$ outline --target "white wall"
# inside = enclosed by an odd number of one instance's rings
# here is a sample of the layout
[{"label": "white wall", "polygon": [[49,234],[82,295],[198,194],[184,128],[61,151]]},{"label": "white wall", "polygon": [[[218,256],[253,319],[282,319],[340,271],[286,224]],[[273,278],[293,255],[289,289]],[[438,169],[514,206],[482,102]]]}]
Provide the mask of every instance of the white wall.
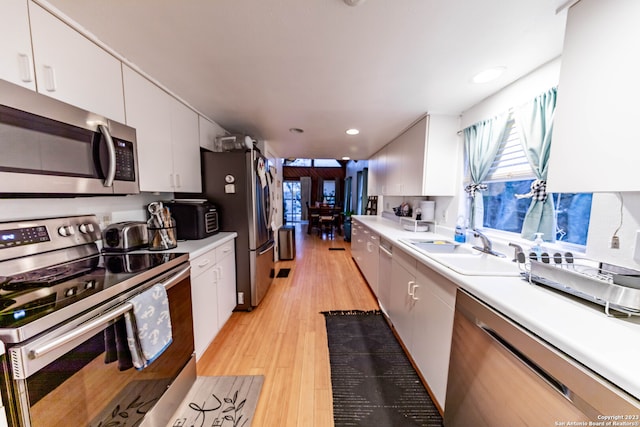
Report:
[{"label": "white wall", "polygon": [[[52,198],[30,199],[0,199],[0,221],[9,221],[14,220],[92,214],[96,214],[102,226],[110,222],[118,222],[128,220],[142,221],[147,219],[146,205],[157,200],[169,200],[173,197],[173,193],[144,193],[138,195],[102,197]],[[104,222],[102,217],[106,217]]]},{"label": "white wall", "polygon": [[531,100],[546,90],[558,84],[561,64],[560,58],[557,58],[539,67],[510,85],[463,112],[461,120],[461,128],[463,129],[478,122],[507,111],[512,107],[521,105]]}]

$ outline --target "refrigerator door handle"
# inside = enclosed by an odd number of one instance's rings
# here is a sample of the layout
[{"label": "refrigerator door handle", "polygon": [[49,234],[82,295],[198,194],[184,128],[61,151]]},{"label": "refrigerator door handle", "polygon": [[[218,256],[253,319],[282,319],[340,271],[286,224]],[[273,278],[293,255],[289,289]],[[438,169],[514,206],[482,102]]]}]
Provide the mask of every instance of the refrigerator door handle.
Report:
[{"label": "refrigerator door handle", "polygon": [[267,247],[263,250],[258,253],[258,255],[262,255],[268,252],[275,246],[275,242],[273,241],[271,241]]}]

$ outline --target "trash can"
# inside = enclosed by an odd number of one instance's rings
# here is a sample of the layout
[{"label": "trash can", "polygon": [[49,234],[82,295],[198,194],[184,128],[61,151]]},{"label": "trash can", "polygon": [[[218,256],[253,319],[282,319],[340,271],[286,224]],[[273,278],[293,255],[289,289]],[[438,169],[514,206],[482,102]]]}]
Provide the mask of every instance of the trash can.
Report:
[{"label": "trash can", "polygon": [[282,226],[278,231],[279,247],[279,260],[292,260],[296,257],[295,238],[295,226],[293,225]]}]

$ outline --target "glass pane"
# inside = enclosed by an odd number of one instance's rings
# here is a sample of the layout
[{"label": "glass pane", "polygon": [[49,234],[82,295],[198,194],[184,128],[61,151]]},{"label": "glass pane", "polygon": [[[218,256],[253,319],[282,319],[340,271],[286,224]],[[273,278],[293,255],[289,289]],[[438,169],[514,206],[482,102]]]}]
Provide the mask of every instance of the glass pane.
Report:
[{"label": "glass pane", "polygon": [[334,205],[335,203],[335,190],[336,182],[333,180],[325,180],[323,183],[323,201],[326,203]]},{"label": "glass pane", "polygon": [[529,192],[532,179],[528,180],[499,182],[488,183],[488,189],[481,193],[483,197],[485,214],[483,226],[506,231],[520,233],[521,231],[524,218],[530,204],[530,199],[517,199],[514,194],[525,194]]},{"label": "glass pane", "polygon": [[285,159],[284,162],[284,166],[297,167],[311,167],[312,160],[310,159]]},{"label": "glass pane", "polygon": [[[484,205],[484,227],[517,233],[521,232],[523,221],[531,202],[529,198],[517,199],[514,194],[525,194],[529,192],[533,179],[528,180],[497,182],[487,183],[488,189],[482,193]],[[587,241],[592,195],[588,193],[565,193],[559,194],[552,194],[556,211],[557,230],[556,237],[557,241],[585,246]]]},{"label": "glass pane", "polygon": [[283,184],[283,204],[284,218],[285,222],[299,222],[301,219],[300,187],[300,181],[285,181]]},{"label": "glass pane", "polygon": [[341,167],[340,163],[335,159],[314,159],[314,167]]},{"label": "glass pane", "polygon": [[554,200],[556,208],[557,218],[557,240],[564,242],[582,245],[586,245],[592,198],[592,194],[588,193],[564,193],[560,194],[554,194]]}]

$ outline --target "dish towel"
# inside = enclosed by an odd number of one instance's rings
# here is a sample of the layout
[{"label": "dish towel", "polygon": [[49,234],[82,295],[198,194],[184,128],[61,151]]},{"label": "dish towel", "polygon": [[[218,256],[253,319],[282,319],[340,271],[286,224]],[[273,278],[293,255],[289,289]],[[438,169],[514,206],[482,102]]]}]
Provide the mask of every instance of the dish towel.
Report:
[{"label": "dish towel", "polygon": [[167,293],[164,285],[159,284],[134,297],[130,301],[134,309],[125,314],[125,319],[127,331],[127,339],[134,367],[139,370],[143,369],[159,357],[162,353],[172,342],[172,332]]}]

